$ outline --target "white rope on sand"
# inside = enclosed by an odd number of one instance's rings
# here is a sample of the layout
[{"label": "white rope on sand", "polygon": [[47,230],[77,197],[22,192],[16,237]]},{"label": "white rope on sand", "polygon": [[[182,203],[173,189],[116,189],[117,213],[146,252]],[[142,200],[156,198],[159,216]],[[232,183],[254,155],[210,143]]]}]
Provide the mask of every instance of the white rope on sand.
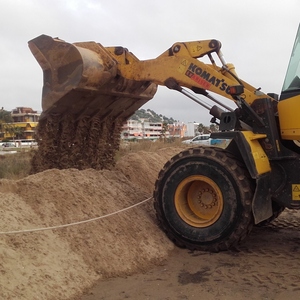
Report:
[{"label": "white rope on sand", "polygon": [[106,218],[123,212],[129,210],[146,202],[152,199],[154,197],[150,197],[140,202],[130,206],[114,212],[101,216],[93,218],[86,220],[75,222],[67,224],[54,226],[41,228],[29,229],[14,231],[12,231],[0,232],[0,235],[16,234],[25,233],[29,233],[48,230],[59,229],[68,227],[87,223]]}]

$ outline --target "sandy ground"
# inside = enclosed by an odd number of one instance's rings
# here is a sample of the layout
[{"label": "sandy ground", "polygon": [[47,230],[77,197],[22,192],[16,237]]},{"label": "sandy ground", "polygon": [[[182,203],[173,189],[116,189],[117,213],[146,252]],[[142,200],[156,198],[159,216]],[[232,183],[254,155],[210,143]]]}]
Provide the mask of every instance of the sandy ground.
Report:
[{"label": "sandy ground", "polygon": [[293,211],[285,211],[273,224],[263,228],[255,228],[250,236],[244,243],[234,250],[218,253],[193,252],[183,249],[175,248],[161,266],[150,269],[145,273],[141,273],[126,277],[122,276],[99,282],[80,299],[87,300],[151,299],[168,300],[174,299],[181,300],[195,299],[212,300],[228,300],[257,299],[292,300],[300,299],[300,240],[299,227],[300,213]]},{"label": "sandy ground", "polygon": [[9,231],[24,230],[72,223],[106,215],[140,202],[152,196],[153,185],[159,170],[167,159],[176,153],[178,149],[161,150],[156,153],[142,152],[129,155],[119,162],[116,169],[99,171],[91,169],[80,171],[74,169],[60,170],[54,169],[35,174],[18,181],[0,179],[0,299],[73,299],[95,284],[96,280],[140,272],[144,272],[165,259],[174,246],[157,227],[152,204],[150,200],[139,207],[93,222],[59,229],[36,232],[25,232],[17,234],[4,234]]},{"label": "sandy ground", "polygon": [[118,162],[114,170],[95,171],[91,169],[80,171],[73,169],[59,171],[55,169],[42,172],[17,181],[0,180],[0,299],[46,299],[86,300],[91,299],[271,299],[300,299],[300,259],[299,211],[286,211],[271,225],[261,228],[255,228],[245,243],[231,251],[211,254],[200,252],[192,253],[186,250],[176,248],[157,227],[151,199],[129,210],[87,223],[51,230],[13,234],[4,233],[9,231],[33,229],[71,223],[103,216],[140,202],[152,195],[153,185],[158,172],[166,161],[179,150],[175,148],[161,149],[155,153],[143,152],[128,155]]}]

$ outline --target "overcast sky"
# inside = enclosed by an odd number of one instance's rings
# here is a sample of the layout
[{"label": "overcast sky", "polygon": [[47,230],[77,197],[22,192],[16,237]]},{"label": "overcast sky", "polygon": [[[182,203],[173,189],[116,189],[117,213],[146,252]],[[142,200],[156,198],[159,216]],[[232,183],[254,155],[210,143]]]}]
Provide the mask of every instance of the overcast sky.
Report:
[{"label": "overcast sky", "polygon": [[[96,41],[105,46],[125,46],[140,59],[150,59],[158,56],[176,42],[216,39],[222,41],[222,51],[227,62],[234,63],[239,77],[256,87],[261,87],[262,91],[280,93],[300,19],[300,0],[277,1],[273,0],[154,0],[64,0],[0,0],[0,57],[1,61],[0,72],[0,106],[9,111],[18,106],[26,106],[41,111],[42,70],[28,48],[28,41],[42,34],[58,37],[69,42]],[[156,95],[142,108],[149,108],[160,114],[185,122],[194,121],[209,124],[210,116],[206,110],[181,94],[161,86]]]}]

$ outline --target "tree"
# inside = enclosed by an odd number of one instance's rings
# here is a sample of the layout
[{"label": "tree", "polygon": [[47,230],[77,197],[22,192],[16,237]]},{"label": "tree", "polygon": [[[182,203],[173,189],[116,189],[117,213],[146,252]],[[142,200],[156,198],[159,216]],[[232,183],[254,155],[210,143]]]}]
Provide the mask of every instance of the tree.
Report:
[{"label": "tree", "polygon": [[6,124],[14,122],[13,121],[13,120],[10,112],[3,109],[3,106],[0,110],[0,138],[2,138],[4,137],[4,133],[7,132],[6,127],[7,127]]},{"label": "tree", "polygon": [[13,122],[12,115],[11,117],[11,112],[4,110],[3,107],[0,110],[0,121],[1,125],[3,123],[9,123]]},{"label": "tree", "polygon": [[17,126],[14,125],[13,128],[13,137],[17,137],[15,138],[20,139],[23,137],[24,129],[24,128]]},{"label": "tree", "polygon": [[168,130],[168,125],[165,121],[162,125],[162,128],[160,137],[161,139],[165,139],[166,135],[166,133]]},{"label": "tree", "polygon": [[16,137],[18,139],[22,138],[24,130],[24,129],[20,127],[10,123],[2,123],[2,132],[4,133],[8,133],[13,139],[13,141]]},{"label": "tree", "polygon": [[199,123],[198,128],[197,126],[197,130],[201,135],[203,133],[205,126],[204,127],[203,123]]},{"label": "tree", "polygon": [[219,130],[219,126],[215,124],[211,124],[210,127],[210,131],[213,132],[217,132]]}]

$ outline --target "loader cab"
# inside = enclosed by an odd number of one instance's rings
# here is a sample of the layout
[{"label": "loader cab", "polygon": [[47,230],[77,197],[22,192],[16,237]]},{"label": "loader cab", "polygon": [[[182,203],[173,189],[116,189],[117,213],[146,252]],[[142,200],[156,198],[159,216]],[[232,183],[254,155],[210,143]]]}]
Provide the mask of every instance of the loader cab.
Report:
[{"label": "loader cab", "polygon": [[280,132],[282,140],[289,140],[291,141],[300,140],[300,120],[299,116],[300,106],[300,26],[299,26],[295,40],[292,52],[287,71],[278,105],[278,113],[280,128]]},{"label": "loader cab", "polygon": [[300,93],[300,26],[299,26],[291,56],[286,75],[283,86],[281,95],[280,100],[284,100],[284,99],[299,95]]}]

